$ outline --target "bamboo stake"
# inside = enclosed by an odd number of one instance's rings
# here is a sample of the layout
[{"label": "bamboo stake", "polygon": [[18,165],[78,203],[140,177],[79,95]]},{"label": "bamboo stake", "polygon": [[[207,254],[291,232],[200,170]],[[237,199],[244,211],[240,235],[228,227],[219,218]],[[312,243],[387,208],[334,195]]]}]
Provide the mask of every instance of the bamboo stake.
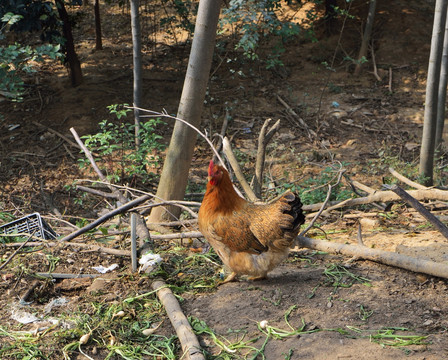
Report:
[{"label": "bamboo stake", "polygon": [[389,188],[398,195],[405,201],[414,208],[431,223],[434,227],[438,229],[443,236],[448,239],[448,228],[436,217],[430,212],[419,202],[408,193],[400,187],[396,185]]},{"label": "bamboo stake", "polygon": [[157,296],[165,308],[168,316],[175,330],[181,344],[184,356],[188,360],[206,360],[203,354],[198,340],[192,329],[177,300],[174,295],[164,282],[160,280],[157,280],[152,283],[153,290],[157,291]]}]

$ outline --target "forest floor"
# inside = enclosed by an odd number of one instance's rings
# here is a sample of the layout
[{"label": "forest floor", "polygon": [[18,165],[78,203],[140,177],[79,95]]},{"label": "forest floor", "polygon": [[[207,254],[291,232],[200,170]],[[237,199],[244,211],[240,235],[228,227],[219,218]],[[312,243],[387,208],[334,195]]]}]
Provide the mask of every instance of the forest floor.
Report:
[{"label": "forest floor", "polygon": [[[162,277],[179,297],[184,313],[191,318],[199,338],[210,359],[440,359],[448,357],[448,281],[372,262],[304,249],[295,252],[265,280],[256,282],[243,281],[217,286],[221,267],[216,255],[193,252],[196,242],[160,242],[154,247],[164,260],[154,275],[132,274],[129,257],[102,254],[70,246],[28,248],[0,270],[0,355],[2,359],[28,358],[71,359],[138,358],[181,358],[174,330],[150,288],[154,276]],[[381,81],[374,76],[371,60],[358,78],[353,75],[353,64],[343,58],[348,54],[355,58],[360,40],[361,16],[346,22],[342,35],[325,36],[317,27],[318,42],[289,43],[283,58],[285,67],[272,70],[244,60],[233,48],[231,35],[218,39],[225,50],[216,54],[201,125],[210,135],[220,131],[226,111],[231,118],[227,132],[245,173],[252,174],[259,130],[267,118],[282,119],[281,128],[268,148],[266,173],[277,191],[290,187],[300,190],[323,185],[319,192],[302,196],[304,204],[311,204],[326,196],[326,186],[343,167],[347,176],[380,191],[382,184],[396,181],[387,169],[391,167],[416,180],[423,120],[425,85],[432,27],[433,2],[411,1],[379,2],[374,32],[376,64]],[[75,179],[98,180],[95,173],[78,165],[84,154],[60,136],[73,140],[69,129],[73,126],[80,135],[95,134],[102,119],[114,120],[106,107],[112,104],[132,103],[132,52],[128,18],[121,10],[103,10],[104,50],[95,51],[93,11],[89,6],[76,10],[79,25],[74,31],[85,80],[82,86],[71,88],[64,66],[48,62],[38,72],[23,103],[0,102],[0,112],[4,114],[0,144],[0,203],[2,223],[37,211],[61,236],[70,233],[76,225],[96,219],[112,206],[108,199],[85,194],[73,186]],[[379,210],[372,205],[337,210],[322,218],[307,236],[356,245],[358,220],[364,219],[363,236],[366,246],[446,263],[448,259],[448,242],[415,212],[398,202]],[[176,114],[190,49],[179,33],[175,42],[172,36],[162,33],[144,40],[144,108]],[[187,193],[202,192],[205,186],[207,164],[212,155],[204,140],[197,141]],[[118,269],[97,279],[46,280],[35,276],[35,272],[92,273],[91,266],[116,264]],[[129,250],[130,240],[124,235],[104,237],[92,234],[73,241]],[[289,116],[277,96],[281,96],[316,134],[310,135]],[[436,179],[443,186],[448,174],[443,159],[437,166]],[[354,196],[347,180],[343,180],[334,197]],[[0,267],[12,254],[14,249],[0,244]],[[442,216],[446,212],[446,203],[434,202],[425,204]],[[167,144],[173,124],[167,120],[167,125],[157,130]],[[141,330],[162,323],[151,336],[143,336]],[[144,191],[155,191],[156,183],[137,184]],[[82,334],[91,334],[87,344],[78,344]],[[20,321],[33,315],[39,318],[27,325]],[[352,10],[363,17],[366,9],[360,5]],[[18,301],[31,288],[27,305]],[[259,328],[264,319],[274,328]],[[335,71],[329,71],[322,62],[332,63]],[[126,217],[120,221],[126,230]],[[266,190],[265,199],[274,195]]]}]

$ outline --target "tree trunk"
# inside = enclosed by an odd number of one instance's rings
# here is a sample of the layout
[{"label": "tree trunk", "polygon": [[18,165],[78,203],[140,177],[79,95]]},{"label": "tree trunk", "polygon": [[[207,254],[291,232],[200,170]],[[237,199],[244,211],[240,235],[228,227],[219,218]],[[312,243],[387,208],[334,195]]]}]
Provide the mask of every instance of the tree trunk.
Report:
[{"label": "tree trunk", "polygon": [[99,4],[99,0],[95,0],[94,10],[95,20],[96,40],[96,50],[101,50],[103,49],[102,44],[102,37],[101,24],[100,15]]},{"label": "tree trunk", "polygon": [[[178,110],[177,117],[185,120],[197,127],[200,125],[201,116],[212,60],[215,43],[217,26],[221,5],[221,0],[200,0],[193,41],[186,75],[181,98]],[[179,121],[177,121],[174,127],[157,192],[158,197],[165,200],[178,200],[183,199],[187,183],[188,175],[196,139],[196,133],[190,128]],[[161,207],[152,211],[149,220],[153,222],[159,222],[165,219],[177,218],[180,213],[180,208],[172,207],[165,209]]]},{"label": "tree trunk", "polygon": [[66,41],[65,47],[66,55],[66,59],[69,65],[70,71],[69,71],[71,79],[72,84],[74,87],[78,86],[83,82],[83,78],[81,69],[80,62],[75,51],[74,43],[70,21],[63,0],[55,0],[59,15],[63,23],[63,34]]},{"label": "tree trunk", "polygon": [[436,3],[429,62],[427,80],[425,104],[424,122],[422,138],[422,142],[420,156],[420,165],[419,172],[423,180],[424,186],[432,186],[433,182],[433,172],[435,145],[436,126],[437,116],[437,109],[440,71],[447,11],[447,0],[437,0]]},{"label": "tree trunk", "polygon": [[134,108],[135,130],[135,143],[137,148],[139,147],[141,142],[140,137],[140,112],[137,108],[141,108],[142,86],[142,72],[141,57],[142,59],[141,50],[141,34],[139,12],[139,0],[130,0],[131,18],[132,39],[133,47],[133,102],[135,109]]},{"label": "tree trunk", "polygon": [[362,40],[360,51],[358,57],[358,61],[354,73],[355,75],[359,75],[361,70],[362,64],[362,59],[367,56],[368,46],[370,40],[373,27],[374,20],[376,8],[376,0],[370,0],[368,16],[367,17],[365,29]]},{"label": "tree trunk", "polygon": [[435,136],[436,140],[435,149],[437,153],[441,150],[442,140],[445,118],[445,110],[447,89],[448,77],[448,21],[446,21],[445,27],[445,31],[443,47],[443,52],[442,56],[441,65],[438,95],[437,111],[436,130],[436,134]]}]

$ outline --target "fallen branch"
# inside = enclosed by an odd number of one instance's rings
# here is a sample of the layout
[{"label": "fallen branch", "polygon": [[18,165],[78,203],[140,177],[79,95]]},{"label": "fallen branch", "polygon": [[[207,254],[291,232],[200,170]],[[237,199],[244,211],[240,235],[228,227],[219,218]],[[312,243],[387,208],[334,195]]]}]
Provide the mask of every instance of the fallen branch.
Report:
[{"label": "fallen branch", "polygon": [[368,186],[357,181],[353,180],[354,181],[350,181],[350,184],[357,188],[358,188],[363,191],[369,194],[372,194],[376,192],[376,190]]},{"label": "fallen branch", "polygon": [[247,196],[248,196],[249,200],[254,202],[259,200],[245,179],[237,160],[231,148],[229,140],[224,136],[223,143],[223,151],[227,158],[232,168],[233,169],[238,180]]},{"label": "fallen branch", "polygon": [[258,140],[257,159],[256,157],[255,175],[253,185],[254,192],[257,198],[261,198],[261,191],[263,179],[263,174],[267,144],[269,143],[273,136],[277,131],[280,126],[280,118],[268,131],[267,129],[272,120],[270,117],[264,123],[260,132]]},{"label": "fallen branch", "polygon": [[407,192],[400,187],[396,185],[389,188],[398,195],[405,201],[415,209],[431,223],[434,227],[438,229],[443,236],[448,239],[448,228],[436,217],[430,212],[419,202],[414,198]]},{"label": "fallen branch", "polygon": [[134,200],[129,202],[128,202],[121,206],[115,209],[110,212],[78,230],[66,236],[59,240],[62,242],[69,241],[78,236],[94,228],[109,219],[117,215],[127,211],[133,208],[137,205],[151,198],[149,195],[144,195]]},{"label": "fallen branch", "polygon": [[175,296],[163,281],[157,280],[152,283],[152,287],[156,292],[159,299],[163,305],[180,341],[184,356],[188,360],[206,360],[203,354],[198,340],[191,327],[191,326],[183,312]]},{"label": "fallen branch", "polygon": [[[378,202],[395,201],[402,200],[399,196],[392,191],[378,191],[366,197],[357,198],[351,199],[348,201],[337,201],[329,202],[329,204],[333,209],[346,206],[352,206],[370,204],[374,202]],[[424,190],[414,190],[407,192],[412,196],[419,201],[438,200],[444,201],[448,201],[448,191],[437,189],[428,189]],[[304,205],[303,208],[304,211],[315,211],[319,210],[323,203],[315,203],[317,204]]]},{"label": "fallen branch", "polygon": [[[382,250],[369,248],[365,246],[343,244],[339,243],[335,243],[323,240],[313,239],[299,236],[298,239],[300,246],[315,250],[322,251],[334,254],[339,254],[356,257],[384,264],[401,268],[418,273],[422,273],[443,278],[448,279],[448,265],[427,260],[415,258],[409,256]],[[296,251],[294,248],[292,251]]]},{"label": "fallen branch", "polygon": [[[370,195],[371,194],[376,193],[374,192],[378,191],[366,185],[354,180],[353,181],[349,180],[349,183],[352,188],[353,192],[354,192],[359,196],[363,196],[355,189],[357,188],[365,192]],[[383,204],[380,204],[372,203],[372,205],[382,210],[385,210],[386,206],[383,202]]]},{"label": "fallen branch", "polygon": [[429,188],[427,187],[426,187],[407,178],[396,171],[393,168],[389,167],[389,172],[395,177],[402,182],[416,189],[425,190]]},{"label": "fallen branch", "polygon": [[46,126],[35,121],[32,121],[32,123],[40,127],[45,129],[47,131],[59,137],[72,146],[77,148],[80,149],[81,149],[81,147],[62,134]]}]

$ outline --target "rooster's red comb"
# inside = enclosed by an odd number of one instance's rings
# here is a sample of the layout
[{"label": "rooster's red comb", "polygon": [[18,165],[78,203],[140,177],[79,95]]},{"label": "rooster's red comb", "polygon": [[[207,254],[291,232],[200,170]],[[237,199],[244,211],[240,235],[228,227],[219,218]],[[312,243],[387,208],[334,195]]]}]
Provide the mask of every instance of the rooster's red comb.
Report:
[{"label": "rooster's red comb", "polygon": [[214,164],[212,159],[209,164],[209,167],[208,172],[209,176],[211,176],[213,172]]}]

